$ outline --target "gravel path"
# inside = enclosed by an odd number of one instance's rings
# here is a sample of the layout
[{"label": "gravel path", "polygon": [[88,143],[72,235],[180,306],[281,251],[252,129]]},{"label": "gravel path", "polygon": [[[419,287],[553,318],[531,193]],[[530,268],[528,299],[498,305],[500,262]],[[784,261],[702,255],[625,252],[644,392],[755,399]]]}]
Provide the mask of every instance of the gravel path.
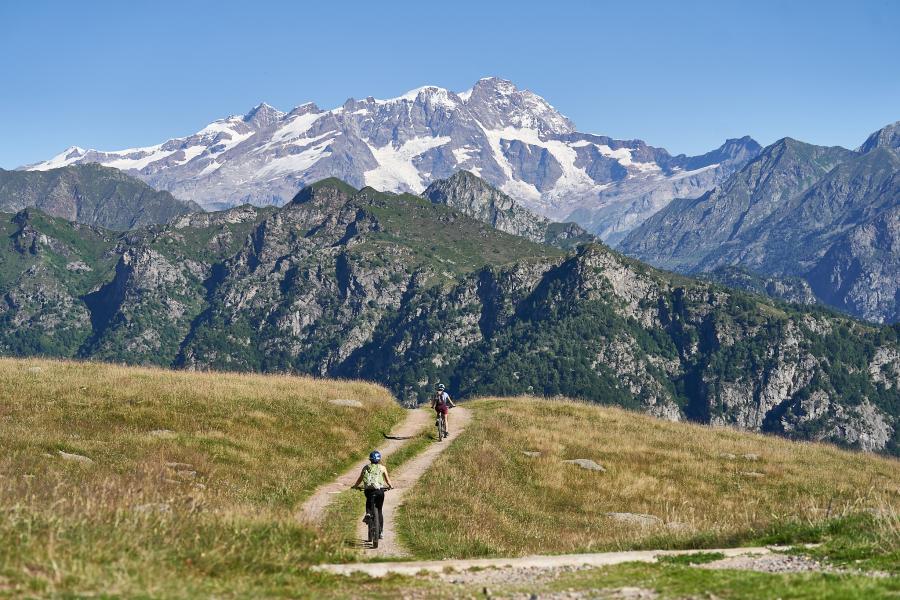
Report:
[{"label": "gravel path", "polygon": [[[384,530],[384,539],[380,540],[379,549],[365,549],[366,557],[400,557],[408,555],[399,542],[396,535],[395,520],[396,510],[400,505],[406,492],[415,484],[443,451],[464,431],[470,420],[471,416],[467,409],[458,406],[451,410],[450,426],[451,430],[449,437],[440,443],[436,441],[423,451],[390,474],[394,489],[386,492],[383,510],[385,519]],[[360,521],[357,531],[358,540],[362,545],[367,537],[367,526]],[[428,409],[428,419],[433,425],[434,413]]]},{"label": "gravel path", "polygon": [[[300,508],[298,518],[312,524],[320,523],[324,516],[326,509],[337,494],[348,489],[355,481],[364,465],[368,463],[368,459],[364,459],[350,468],[331,482],[316,489]],[[433,412],[425,407],[409,411],[403,422],[394,428],[380,448],[385,459],[402,447],[414,436],[425,427],[432,418]]]},{"label": "gravel path", "polygon": [[665,551],[657,550],[538,556],[510,558],[468,559],[434,561],[380,562],[318,565],[312,569],[337,574],[348,575],[359,572],[364,573],[372,577],[380,577],[390,574],[415,575],[421,572],[442,573],[449,569],[464,571],[471,569],[502,569],[506,570],[555,569],[566,567],[599,567],[630,562],[656,562],[658,557],[695,554],[699,552],[723,554],[726,558],[747,555],[765,555],[784,550],[780,547],[748,547],[740,548]]}]

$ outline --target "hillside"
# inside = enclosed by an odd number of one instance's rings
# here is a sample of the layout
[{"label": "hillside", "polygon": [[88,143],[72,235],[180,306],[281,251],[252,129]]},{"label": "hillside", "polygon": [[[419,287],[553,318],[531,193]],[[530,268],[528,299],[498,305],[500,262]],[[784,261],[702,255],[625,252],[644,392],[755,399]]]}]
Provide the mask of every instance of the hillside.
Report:
[{"label": "hillside", "polygon": [[[401,537],[416,556],[429,558],[571,553],[648,548],[694,548],[739,546],[796,523],[814,523],[857,512],[876,510],[895,515],[900,508],[896,460],[848,452],[820,444],[803,444],[727,429],[666,422],[625,411],[567,401],[520,397],[480,399],[465,405],[474,415],[465,434],[416,486],[400,511]],[[564,462],[581,459],[600,466],[603,471]],[[436,524],[434,514],[443,515]]]},{"label": "hillside", "polygon": [[808,145],[789,138],[776,142],[719,187],[697,199],[677,199],[633,231],[619,246],[623,252],[658,266],[688,273],[710,272],[725,267],[741,266],[762,277],[803,279],[819,301],[853,315],[877,322],[896,322],[900,317],[898,286],[900,279],[900,239],[896,225],[900,220],[900,154],[893,143],[895,125],[873,133],[859,152]]},{"label": "hillside", "polygon": [[43,354],[200,369],[306,373],[373,380],[385,384],[408,406],[425,400],[435,380],[445,381],[458,396],[530,393],[567,396],[644,411],[670,420],[690,420],[837,443],[869,451],[898,452],[899,345],[896,327],[874,327],[816,308],[802,308],[655,270],[594,243],[569,252],[504,233],[459,212],[416,196],[357,189],[333,179],[303,189],[293,201],[280,209],[241,207],[222,212],[184,216],[167,225],[115,235],[26,212],[9,219],[9,245],[2,249],[1,351],[6,354]]},{"label": "hillside", "polygon": [[[294,508],[319,484],[367,453],[403,414],[386,390],[368,383],[325,381],[299,377],[185,373],[90,363],[2,359],[0,363],[0,433],[4,450],[0,463],[0,576],[4,595],[33,596],[85,595],[179,597],[274,594],[282,585],[296,586],[297,570],[312,563],[340,557],[346,551],[328,531],[316,531],[295,521]],[[280,573],[287,581],[271,581],[271,573]],[[345,406],[348,400],[361,406]]]},{"label": "hillside", "polygon": [[[5,449],[0,466],[0,575],[4,593],[14,596],[221,597],[457,597],[483,589],[446,579],[338,577],[310,571],[312,565],[366,559],[365,551],[348,544],[347,533],[357,525],[362,503],[358,492],[338,495],[338,508],[319,526],[297,520],[299,505],[375,446],[405,416],[384,388],[366,383],[279,376],[176,372],[105,364],[2,359],[0,363],[0,433]],[[822,541],[833,560],[852,560],[854,567],[896,572],[897,535],[865,511],[897,515],[896,460],[722,429],[666,422],[633,413],[556,399],[490,398],[467,403],[475,419],[418,480],[409,482],[404,507],[398,511],[402,540],[416,557],[476,556],[655,547],[704,548],[754,543]],[[704,580],[700,571],[692,575],[663,564],[635,576],[627,565],[608,573],[592,569],[550,573],[550,581],[504,578],[489,586],[553,585],[554,575],[622,577],[626,572],[653,589]],[[810,574],[770,576],[777,590],[824,581],[838,591],[877,584],[880,591],[891,579]],[[387,461],[393,466],[435,445],[430,439],[415,435]],[[598,473],[561,460],[592,459],[606,469]],[[642,524],[611,512],[646,515]],[[745,573],[731,577],[759,581],[760,574]],[[841,525],[853,528],[853,535],[832,533]]]},{"label": "hillside", "polygon": [[155,190],[142,181],[115,169],[89,163],[41,171],[7,171],[0,169],[0,212],[17,212],[28,207],[34,207],[50,215],[85,224],[115,230],[125,230],[169,221],[175,217],[202,209],[194,202],[177,200],[168,192]]}]

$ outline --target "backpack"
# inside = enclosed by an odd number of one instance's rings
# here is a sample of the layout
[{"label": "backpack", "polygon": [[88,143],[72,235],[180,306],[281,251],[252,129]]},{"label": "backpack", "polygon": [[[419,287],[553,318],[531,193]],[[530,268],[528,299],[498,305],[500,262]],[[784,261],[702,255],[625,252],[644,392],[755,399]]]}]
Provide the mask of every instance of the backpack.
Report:
[{"label": "backpack", "polygon": [[385,487],[383,472],[384,472],[380,465],[370,464],[364,468],[363,477],[363,486],[368,489]]},{"label": "backpack", "polygon": [[435,408],[442,408],[446,407],[446,397],[445,393],[441,392],[437,392],[435,395]]}]

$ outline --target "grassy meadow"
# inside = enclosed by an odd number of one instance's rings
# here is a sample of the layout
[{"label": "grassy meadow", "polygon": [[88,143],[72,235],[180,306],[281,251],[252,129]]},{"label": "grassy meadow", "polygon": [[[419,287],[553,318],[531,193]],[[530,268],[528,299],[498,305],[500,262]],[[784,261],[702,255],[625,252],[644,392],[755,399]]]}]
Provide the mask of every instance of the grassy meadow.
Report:
[{"label": "grassy meadow", "polygon": [[[483,595],[482,583],[458,584],[442,578],[348,578],[312,572],[310,564],[366,559],[350,544],[363,502],[359,492],[337,493],[322,526],[314,529],[297,520],[297,506],[320,484],[330,480],[373,447],[404,414],[386,389],[366,383],[297,377],[178,372],[94,363],[0,359],[0,597],[113,597],[180,598],[210,597],[393,598],[404,596],[446,598]],[[399,514],[400,535],[416,558],[432,558],[767,543],[825,542],[808,553],[836,564],[900,573],[900,469],[896,460],[727,430],[663,422],[635,413],[559,400],[489,398],[468,403],[474,421],[408,494]],[[675,599],[711,591],[728,598],[876,597],[897,591],[896,579],[824,574],[777,575],[699,570],[686,563],[620,566],[568,573],[543,582],[491,584],[497,594],[551,593],[638,585]],[[392,470],[434,442],[430,426],[388,459]],[[660,522],[644,526],[615,521],[606,512],[653,514]],[[596,460],[606,472],[589,471],[560,461],[581,458]],[[357,400],[363,407],[350,406],[333,400]]]},{"label": "grassy meadow", "polygon": [[[419,482],[400,511],[398,526],[406,543],[417,556],[431,558],[517,555],[661,548],[697,548],[743,544],[817,541],[815,525],[868,510],[894,516],[900,513],[900,462],[894,459],[846,451],[825,444],[801,443],[733,430],[662,421],[636,413],[568,401],[527,398],[490,398],[468,403],[474,418],[466,433]],[[564,463],[565,459],[592,459],[607,470],[600,473]],[[638,524],[606,513],[634,513],[659,519]],[[894,526],[889,549],[900,553],[899,536]]]},{"label": "grassy meadow", "polygon": [[[314,531],[296,522],[295,509],[307,494],[366,452],[404,414],[386,390],[371,384],[296,377],[176,372],[102,364],[0,359],[0,595],[83,595],[91,593],[184,597],[215,594],[241,597],[255,594],[296,595],[308,585],[304,566],[324,560],[340,560],[348,550],[328,531]],[[362,401],[364,408],[335,405],[329,400]]]}]

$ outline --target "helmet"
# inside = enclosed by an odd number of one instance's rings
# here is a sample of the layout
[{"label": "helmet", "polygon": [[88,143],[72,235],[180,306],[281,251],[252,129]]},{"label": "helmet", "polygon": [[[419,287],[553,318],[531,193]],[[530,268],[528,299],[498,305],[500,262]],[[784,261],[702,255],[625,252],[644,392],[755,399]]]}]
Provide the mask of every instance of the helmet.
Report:
[{"label": "helmet", "polygon": [[445,389],[445,388],[444,384],[441,383],[437,385],[437,390],[440,391],[444,391]]},{"label": "helmet", "polygon": [[371,462],[376,464],[380,462],[381,458],[381,454],[379,451],[375,450],[370,453],[369,458]]}]

